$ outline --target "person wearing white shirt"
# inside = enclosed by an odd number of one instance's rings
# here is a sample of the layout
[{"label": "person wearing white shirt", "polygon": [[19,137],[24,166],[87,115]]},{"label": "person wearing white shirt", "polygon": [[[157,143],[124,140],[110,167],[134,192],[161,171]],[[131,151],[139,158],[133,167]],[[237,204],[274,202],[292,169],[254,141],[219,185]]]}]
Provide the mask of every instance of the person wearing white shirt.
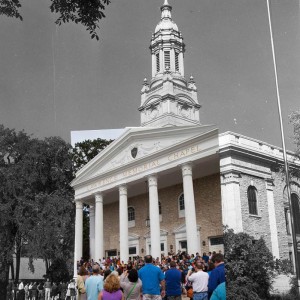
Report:
[{"label": "person wearing white shirt", "polygon": [[193,290],[193,300],[207,300],[208,298],[208,283],[209,275],[205,272],[203,270],[203,264],[198,262],[195,265],[195,273],[191,270],[188,271],[187,276],[187,280],[191,282],[192,282]]}]

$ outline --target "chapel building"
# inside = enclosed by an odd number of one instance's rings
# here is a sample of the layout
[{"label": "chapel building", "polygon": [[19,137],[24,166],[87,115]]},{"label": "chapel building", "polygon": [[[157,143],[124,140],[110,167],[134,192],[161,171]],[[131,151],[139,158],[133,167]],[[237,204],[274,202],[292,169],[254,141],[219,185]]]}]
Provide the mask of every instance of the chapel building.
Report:
[{"label": "chapel building", "polygon": [[[145,79],[142,87],[140,108],[141,127],[127,128],[123,134],[80,170],[72,183],[75,191],[76,213],[74,270],[76,275],[76,261],[82,257],[82,233],[83,203],[89,204],[90,210],[90,257],[96,260],[108,256],[119,256],[122,261],[127,262],[129,258],[150,254],[155,258],[165,254],[186,251],[190,254],[224,251],[223,240],[223,224],[237,232],[245,232],[253,236],[253,242],[261,237],[265,239],[267,245],[275,258],[293,260],[293,242],[291,234],[291,218],[285,181],[281,168],[283,164],[282,149],[264,142],[232,132],[226,132],[219,135],[218,130],[214,125],[201,125],[199,113],[201,106],[198,100],[196,84],[192,76],[186,81],[184,71],[184,58],[185,46],[182,35],[171,17],[172,8],[166,0],[161,8],[161,18],[151,38],[150,49],[152,65],[152,75],[150,80]],[[291,182],[291,198],[295,223],[294,228],[299,246],[298,256],[300,259],[300,179],[292,177]],[[288,152],[288,160],[291,168],[300,169],[300,163],[292,152]]]},{"label": "chapel building", "polygon": [[78,172],[72,184],[75,191],[76,213],[75,238],[75,254],[74,271],[76,271],[76,262],[82,257],[83,203],[89,204],[90,210],[90,256],[95,260],[108,256],[120,256],[121,261],[127,262],[129,258],[151,254],[155,259],[163,254],[176,253],[180,250],[193,254],[211,251],[223,251],[220,176],[218,130],[214,125],[201,125],[199,111],[201,107],[197,97],[197,90],[193,77],[186,80],[184,74],[184,56],[185,48],[182,35],[172,19],[172,8],[166,0],[161,7],[161,18],[152,36],[150,47],[152,66],[152,76],[149,82],[145,78],[141,92],[141,103],[139,109],[141,120],[141,127],[127,128],[125,132]]}]

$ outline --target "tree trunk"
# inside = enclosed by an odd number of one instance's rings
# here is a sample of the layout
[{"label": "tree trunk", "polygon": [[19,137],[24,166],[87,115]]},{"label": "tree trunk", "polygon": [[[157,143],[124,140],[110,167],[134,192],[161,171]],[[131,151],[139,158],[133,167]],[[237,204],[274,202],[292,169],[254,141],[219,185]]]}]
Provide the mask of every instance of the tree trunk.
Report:
[{"label": "tree trunk", "polygon": [[11,274],[11,278],[14,282],[15,280],[15,275],[14,268],[14,264],[13,257],[10,264]]},{"label": "tree trunk", "polygon": [[18,281],[19,281],[20,266],[21,254],[21,246],[17,244],[16,251],[16,265],[15,280]]},{"label": "tree trunk", "polygon": [[45,258],[44,262],[45,261],[46,274],[48,274],[49,265],[48,264],[48,260]]}]

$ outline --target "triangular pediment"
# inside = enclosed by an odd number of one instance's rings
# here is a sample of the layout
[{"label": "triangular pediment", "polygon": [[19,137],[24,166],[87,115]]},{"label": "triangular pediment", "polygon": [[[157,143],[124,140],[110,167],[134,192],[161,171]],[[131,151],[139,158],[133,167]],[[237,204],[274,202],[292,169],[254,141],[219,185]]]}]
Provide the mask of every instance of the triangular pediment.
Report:
[{"label": "triangular pediment", "polygon": [[215,125],[207,125],[203,126],[187,126],[175,127],[153,128],[146,127],[129,128],[117,139],[102,151],[92,160],[76,173],[76,177],[72,183],[72,187],[98,177],[106,176],[108,174],[116,170],[119,170],[126,167],[133,166],[153,157],[164,151],[170,151],[179,145],[183,145],[209,133],[216,130]]}]

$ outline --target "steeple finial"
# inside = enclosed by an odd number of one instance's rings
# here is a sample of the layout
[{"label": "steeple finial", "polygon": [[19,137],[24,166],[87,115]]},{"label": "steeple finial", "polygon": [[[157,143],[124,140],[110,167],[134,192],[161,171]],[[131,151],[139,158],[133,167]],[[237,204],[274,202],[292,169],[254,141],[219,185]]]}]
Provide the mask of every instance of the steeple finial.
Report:
[{"label": "steeple finial", "polygon": [[164,3],[162,7],[161,5],[161,19],[167,18],[172,19],[171,14],[172,6],[169,5],[168,0],[164,0]]}]

